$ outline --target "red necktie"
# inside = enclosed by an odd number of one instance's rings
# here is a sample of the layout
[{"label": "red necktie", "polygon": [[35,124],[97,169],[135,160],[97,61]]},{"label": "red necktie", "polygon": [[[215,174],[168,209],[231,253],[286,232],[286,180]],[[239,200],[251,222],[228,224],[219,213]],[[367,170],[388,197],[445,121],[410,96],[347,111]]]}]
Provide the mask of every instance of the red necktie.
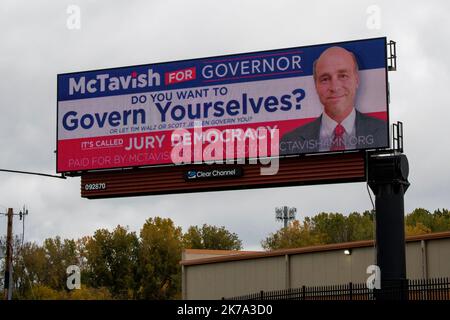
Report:
[{"label": "red necktie", "polygon": [[344,138],[345,128],[340,124],[338,124],[335,129],[334,131],[334,135],[332,145],[330,149],[330,151],[338,151],[345,150]]}]

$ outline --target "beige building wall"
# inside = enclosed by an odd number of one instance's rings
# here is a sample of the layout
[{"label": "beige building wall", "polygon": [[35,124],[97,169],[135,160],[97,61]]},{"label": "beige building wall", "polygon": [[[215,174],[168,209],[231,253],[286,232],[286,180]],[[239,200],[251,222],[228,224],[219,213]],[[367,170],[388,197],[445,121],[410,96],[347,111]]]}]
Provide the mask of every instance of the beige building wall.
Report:
[{"label": "beige building wall", "polygon": [[235,296],[238,292],[243,294],[256,292],[262,290],[276,290],[285,286],[285,264],[284,257],[274,257],[261,259],[234,261],[225,263],[209,264],[185,268],[186,284],[186,299],[220,299],[223,297]]},{"label": "beige building wall", "polygon": [[[369,240],[350,249],[351,255],[344,255],[345,244],[319,247],[312,247],[308,250],[300,249],[285,250],[278,252],[252,253],[182,262],[183,268],[183,299],[218,299],[255,293],[261,291],[279,290],[307,286],[316,286],[355,283],[365,283],[369,276],[366,272],[368,266],[375,264],[375,249]],[[450,231],[447,238],[430,239],[411,241],[406,242],[407,279],[450,277]],[[346,244],[351,247],[352,243]]]},{"label": "beige building wall", "polygon": [[407,276],[408,279],[420,279],[425,278],[425,274],[423,274],[422,265],[423,267],[422,258],[421,241],[416,241],[418,242],[413,242],[407,243],[406,248],[406,254]]},{"label": "beige building wall", "polygon": [[441,239],[427,242],[427,248],[428,274],[428,278],[445,277],[450,277],[450,239]]},{"label": "beige building wall", "polygon": [[374,251],[372,247],[367,248],[359,248],[351,250],[351,255],[345,255],[343,250],[337,250],[325,252],[293,255],[290,257],[291,263],[291,288],[297,288],[303,286],[313,286],[342,284],[351,282],[358,283],[365,282],[368,276],[366,272],[368,266],[374,264]]}]

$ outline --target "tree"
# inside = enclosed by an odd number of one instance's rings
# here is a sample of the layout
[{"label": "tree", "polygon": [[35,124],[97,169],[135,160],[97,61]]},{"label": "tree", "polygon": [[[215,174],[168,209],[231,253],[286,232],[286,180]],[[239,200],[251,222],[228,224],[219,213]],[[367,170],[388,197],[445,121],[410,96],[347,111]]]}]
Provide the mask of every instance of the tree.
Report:
[{"label": "tree", "polygon": [[[33,299],[62,297],[65,293],[67,276],[66,272],[66,268],[70,265],[78,264],[78,255],[74,241],[66,239],[62,241],[60,237],[45,239],[42,246],[29,242],[22,245],[20,240],[17,236],[14,241],[13,258],[13,281],[15,289],[14,294],[14,299]],[[61,291],[61,296],[57,295]]]},{"label": "tree", "polygon": [[49,287],[45,285],[35,285],[33,288],[33,296],[31,297],[25,297],[23,298],[28,299],[32,298],[34,300],[62,300],[67,298],[67,296],[66,292],[57,290]]},{"label": "tree", "polygon": [[427,227],[423,224],[421,222],[417,222],[415,226],[407,225],[405,227],[405,232],[406,236],[411,236],[429,233],[431,232],[431,229]]},{"label": "tree", "polygon": [[416,209],[406,216],[405,223],[406,225],[410,226],[414,226],[420,223],[427,228],[431,230],[433,229],[433,216],[428,210],[421,208],[416,208]]},{"label": "tree", "polygon": [[446,209],[438,209],[433,212],[434,221],[433,228],[433,232],[439,232],[446,231],[450,230],[450,211]]},{"label": "tree", "polygon": [[64,239],[62,242],[61,239],[58,235],[55,239],[49,238],[44,240],[43,248],[45,253],[46,261],[46,270],[43,281],[45,283],[52,289],[57,290],[66,290],[66,281],[67,275],[66,270],[69,265],[78,265],[79,257],[76,248],[76,244],[74,240]]},{"label": "tree", "polygon": [[319,233],[313,232],[310,218],[306,218],[302,225],[298,220],[295,220],[285,228],[281,229],[275,233],[269,235],[266,239],[261,242],[262,247],[267,250],[273,250],[287,248],[295,248],[307,246],[324,244],[326,236]]},{"label": "tree", "polygon": [[432,213],[425,209],[421,208],[417,208],[407,215],[405,221],[406,226],[410,227],[411,231],[415,226],[419,226],[416,231],[419,230],[430,232],[439,232],[446,231],[450,230],[450,214],[449,210],[444,209],[440,210],[441,209],[436,210]]},{"label": "tree", "polygon": [[361,214],[357,212],[350,213],[348,217],[346,217],[347,230],[348,240],[346,241],[350,241],[369,240],[374,239],[374,219],[375,211],[366,211]]},{"label": "tree", "polygon": [[87,284],[95,288],[100,288],[104,287],[108,288],[114,298],[125,299],[136,298],[137,294],[139,281],[137,273],[138,269],[138,264],[139,240],[134,232],[130,232],[125,228],[119,225],[111,232],[105,229],[100,229],[95,232],[93,237],[85,239],[85,244],[81,245],[83,253],[87,260],[86,267]]},{"label": "tree", "polygon": [[346,242],[350,241],[350,236],[347,223],[345,216],[339,213],[327,213],[323,212],[311,218],[312,223],[314,232],[325,235],[326,238],[325,243],[337,243]]},{"label": "tree", "polygon": [[147,219],[140,232],[141,243],[140,241],[139,259],[140,279],[139,297],[143,299],[172,299],[180,297],[181,277],[181,269],[179,262],[181,257],[182,239],[182,231],[180,227],[176,227],[171,219],[165,219],[158,217]]},{"label": "tree", "polygon": [[113,298],[110,292],[107,288],[104,287],[100,288],[93,288],[89,287],[81,286],[81,288],[77,290],[73,290],[68,293],[66,299],[73,300],[110,300]]},{"label": "tree", "polygon": [[218,227],[204,224],[200,229],[198,226],[193,226],[189,227],[188,231],[184,234],[183,239],[183,247],[191,249],[203,249],[226,250],[242,250],[242,242],[236,233],[231,233],[230,231],[226,230],[224,226]]},{"label": "tree", "polygon": [[43,247],[39,246],[35,243],[27,242],[22,246],[17,248],[16,254],[14,256],[14,270],[13,277],[15,289],[14,293],[14,297],[20,299],[37,299],[38,297],[34,292],[34,286],[43,285],[48,278],[49,280],[49,274],[48,263],[46,253]]},{"label": "tree", "polygon": [[282,228],[277,232],[271,235],[261,242],[264,249],[269,250],[300,247],[315,245],[344,242],[373,239],[374,223],[374,212],[366,211],[362,214],[354,212],[347,217],[339,213],[327,213],[323,212],[311,218],[306,216],[303,224],[296,220],[286,228]]}]

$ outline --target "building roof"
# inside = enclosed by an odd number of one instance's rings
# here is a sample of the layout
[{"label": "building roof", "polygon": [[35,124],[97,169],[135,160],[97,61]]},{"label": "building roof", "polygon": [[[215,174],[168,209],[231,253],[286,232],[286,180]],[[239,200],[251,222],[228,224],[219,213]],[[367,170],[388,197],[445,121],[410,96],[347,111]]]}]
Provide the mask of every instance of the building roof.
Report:
[{"label": "building roof", "polygon": [[209,258],[221,256],[238,255],[252,253],[257,253],[261,251],[250,251],[228,250],[219,250],[197,249],[183,249],[182,256],[182,261],[195,260]]},{"label": "building roof", "polygon": [[[199,250],[198,253],[218,255],[222,251],[222,255],[213,257],[184,260],[180,261],[180,264],[186,266],[193,265],[197,265],[244,260],[281,256],[316,252],[323,252],[330,251],[374,246],[374,240],[363,240],[365,241],[360,241],[312,246],[297,248],[268,251],[240,251],[218,250]],[[450,231],[446,231],[446,232],[432,233],[406,237],[406,242],[413,242],[417,241],[450,238]],[[196,250],[194,249],[186,249],[189,250]]]},{"label": "building roof", "polygon": [[250,251],[230,250],[220,250],[200,249],[184,249],[182,250],[186,253],[193,254],[208,254],[227,255],[235,254],[252,253],[256,253],[261,251]]}]

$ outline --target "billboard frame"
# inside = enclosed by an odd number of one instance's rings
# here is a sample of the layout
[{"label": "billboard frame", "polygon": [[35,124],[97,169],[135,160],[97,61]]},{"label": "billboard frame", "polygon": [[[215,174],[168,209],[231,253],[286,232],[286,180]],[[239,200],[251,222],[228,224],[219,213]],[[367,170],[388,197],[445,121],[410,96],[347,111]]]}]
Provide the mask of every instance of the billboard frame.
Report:
[{"label": "billboard frame", "polygon": [[[62,73],[57,73],[57,79],[59,76],[93,72],[108,71],[137,67],[141,67],[155,65],[162,65],[192,61],[223,58],[234,56],[261,54],[269,52],[278,52],[282,51],[306,48],[311,48],[323,46],[329,46],[350,43],[354,43],[373,40],[384,40],[384,58],[385,80],[386,85],[385,89],[386,115],[387,113],[386,127],[387,145],[383,147],[350,149],[336,152],[327,151],[323,151],[295,154],[281,155],[274,157],[281,159],[289,157],[299,157],[330,154],[339,154],[343,153],[373,150],[386,150],[391,147],[389,97],[388,66],[388,54],[387,52],[389,44],[386,36],[382,37],[378,37],[350,40],[299,46],[275,49],[271,49],[241,53],[233,53],[221,55],[178,60],[162,62],[149,63],[108,68],[95,69]],[[59,171],[58,167],[59,151],[58,147],[59,125],[59,111],[58,104],[59,80],[57,83],[56,116],[56,146],[55,150],[56,156],[56,172],[65,176],[80,176],[86,173],[108,171],[119,171],[131,169],[146,168],[154,168],[172,166],[181,166],[178,164],[172,163],[162,164],[116,167],[69,171]],[[232,160],[236,163],[240,160],[248,161],[253,158],[239,158]],[[182,164],[182,166],[193,165],[192,164]]]}]

